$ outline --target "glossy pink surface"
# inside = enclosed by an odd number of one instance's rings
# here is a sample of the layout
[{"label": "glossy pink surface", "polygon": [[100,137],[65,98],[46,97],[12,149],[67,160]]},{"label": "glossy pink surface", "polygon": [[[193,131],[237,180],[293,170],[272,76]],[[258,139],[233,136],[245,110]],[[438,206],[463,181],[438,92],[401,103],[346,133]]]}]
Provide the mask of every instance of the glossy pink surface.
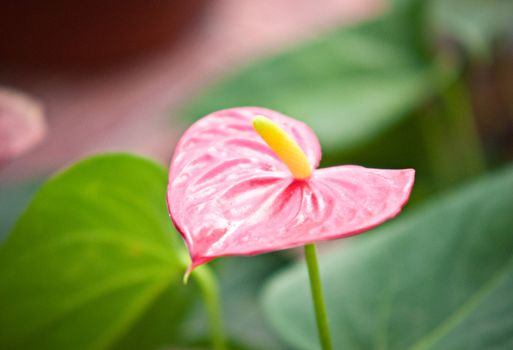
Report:
[{"label": "glossy pink surface", "polygon": [[273,111],[261,108],[248,107],[218,111],[203,118],[189,128],[178,143],[171,165],[167,198],[171,218],[187,244],[192,260],[192,268],[219,256],[251,255],[300,246],[317,241],[334,239],[361,233],[397,215],[408,199],[414,180],[414,169],[396,170],[369,169],[357,166],[342,166],[314,170],[313,176],[307,180],[295,180],[287,168],[264,142],[252,127],[252,120],[257,115],[264,115],[279,124],[302,148],[312,165],[317,168],[321,156],[320,145],[313,131],[303,123]]}]

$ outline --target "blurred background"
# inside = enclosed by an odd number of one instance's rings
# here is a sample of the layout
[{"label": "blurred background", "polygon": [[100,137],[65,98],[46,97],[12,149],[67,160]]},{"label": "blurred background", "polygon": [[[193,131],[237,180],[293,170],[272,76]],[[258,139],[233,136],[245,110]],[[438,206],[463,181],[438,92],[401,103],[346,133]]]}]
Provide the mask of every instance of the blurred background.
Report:
[{"label": "blurred background", "polygon": [[15,181],[48,174],[64,164],[90,153],[109,150],[123,150],[146,154],[165,162],[170,158],[174,143],[187,124],[177,118],[177,107],[204,86],[250,60],[270,54],[301,40],[314,37],[322,30],[369,15],[376,11],[377,5],[369,1],[328,1],[321,7],[306,1],[270,1],[254,2],[194,0],[190,1],[94,1],[86,5],[62,1],[46,9],[36,1],[2,3],[1,19],[0,80],[3,87],[30,94],[44,107],[47,129],[46,138],[31,150],[2,165],[1,182]]},{"label": "blurred background", "polygon": [[[419,166],[426,169],[427,192],[512,158],[513,39],[510,1],[432,1],[396,0],[394,4],[378,0],[334,0],[318,3],[285,0],[248,2],[225,0],[130,1],[54,2],[51,6],[35,1],[2,1],[0,15],[0,153],[0,183],[4,199],[7,186],[36,182],[63,166],[89,154],[108,151],[126,151],[144,154],[167,164],[178,136],[192,121],[213,110],[240,105],[259,105],[277,109],[310,123],[324,145],[325,164],[336,162],[381,166]],[[463,159],[461,167],[454,167],[453,159]],[[456,116],[436,117],[443,114]]]},{"label": "blurred background", "polygon": [[[3,131],[1,149],[6,149],[14,137],[27,139],[27,146],[1,157],[0,181],[2,185],[41,178],[61,167],[88,154],[104,151],[128,151],[146,154],[167,164],[177,138],[190,122],[215,109],[247,104],[275,108],[311,123],[324,144],[330,144],[326,156],[331,157],[333,153],[351,153],[401,124],[410,115],[426,109],[443,89],[459,79],[464,86],[465,104],[474,119],[467,123],[479,134],[472,136],[488,154],[493,164],[511,156],[512,84],[511,5],[509,1],[434,1],[429,6],[413,1],[395,1],[419,8],[401,18],[386,19],[391,25],[377,23],[346,31],[345,26],[374,17],[390,16],[390,4],[379,0],[354,1],[348,0],[324,1],[320,4],[288,0],[250,2],[197,0],[191,1],[133,1],[93,1],[86,5],[62,1],[48,5],[34,1],[3,1],[0,13],[0,71],[2,124]],[[45,122],[26,116],[23,125],[14,109],[25,108],[24,103],[37,103]],[[30,102],[9,101],[13,92],[30,95]],[[371,159],[361,155],[336,158],[367,163]],[[451,132],[444,131],[432,137],[444,139]],[[412,128],[410,124],[402,134],[405,139]],[[10,113],[19,123],[7,122]]]},{"label": "blurred background", "polygon": [[[505,0],[330,0],[318,1],[296,0],[196,0],[54,1],[50,4],[34,0],[0,2],[0,239],[5,236],[36,190],[50,174],[90,154],[116,151],[137,152],[167,165],[179,136],[191,123],[212,111],[236,106],[255,105],[275,109],[310,124],[323,145],[323,166],[349,163],[386,168],[415,168],[418,176],[409,209],[437,194],[501,167],[513,160],[513,1]],[[263,278],[284,262],[279,256],[254,274]],[[264,342],[262,348],[281,348]]]}]

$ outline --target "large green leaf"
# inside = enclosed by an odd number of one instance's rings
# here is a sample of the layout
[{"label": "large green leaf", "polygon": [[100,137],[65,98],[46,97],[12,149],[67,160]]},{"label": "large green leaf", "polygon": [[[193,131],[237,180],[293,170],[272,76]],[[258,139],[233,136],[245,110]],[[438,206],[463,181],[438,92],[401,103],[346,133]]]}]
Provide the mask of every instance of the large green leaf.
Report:
[{"label": "large green leaf", "polygon": [[[437,199],[388,225],[361,236],[345,240],[339,249],[322,257],[320,261],[335,349],[511,349],[513,345],[513,190],[513,167],[504,171],[456,192]],[[309,292],[306,268],[302,263],[280,274],[267,286],[264,296],[264,307],[270,320],[283,339],[298,349],[319,349]]]},{"label": "large green leaf", "polygon": [[85,160],[56,176],[43,186],[4,243],[0,247],[0,348],[13,350],[18,349],[151,349],[170,342],[177,337],[179,322],[185,315],[194,287],[184,287],[181,282],[183,271],[183,249],[169,220],[165,204],[166,174],[162,168],[150,161],[127,155],[108,155]]},{"label": "large green leaf", "polygon": [[420,1],[396,1],[395,9],[378,18],[349,27],[343,27],[300,46],[251,65],[228,78],[212,86],[190,102],[183,112],[187,120],[192,121],[215,110],[237,106],[252,105],[263,106],[280,111],[308,123],[318,135],[325,153],[331,153],[361,145],[371,140],[385,130],[398,124],[423,102],[433,95],[437,78],[435,65],[424,49],[421,8],[415,7]]}]

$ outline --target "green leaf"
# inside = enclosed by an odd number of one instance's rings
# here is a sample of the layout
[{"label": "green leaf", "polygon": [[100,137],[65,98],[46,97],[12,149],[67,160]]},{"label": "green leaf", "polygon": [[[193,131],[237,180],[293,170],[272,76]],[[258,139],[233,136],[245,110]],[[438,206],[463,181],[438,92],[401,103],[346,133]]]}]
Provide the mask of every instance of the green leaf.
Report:
[{"label": "green leaf", "polygon": [[188,121],[195,120],[215,110],[238,106],[255,105],[274,109],[304,121],[316,132],[323,146],[323,153],[337,152],[367,143],[385,130],[397,125],[422,103],[432,96],[435,89],[437,74],[432,58],[426,56],[422,34],[422,22],[412,9],[419,1],[397,1],[395,9],[380,17],[363,23],[338,29],[300,46],[253,64],[228,78],[212,86],[190,102],[182,113]]},{"label": "green leaf", "polygon": [[[401,218],[368,234],[348,239],[337,250],[322,257],[320,262],[335,349],[510,349],[513,345],[513,219],[511,212],[513,205],[513,166],[501,172],[463,189],[439,198]],[[309,291],[305,264],[301,263],[275,277],[267,287],[263,300],[266,314],[282,338],[297,349],[319,349]]]},{"label": "green leaf", "polygon": [[0,345],[6,349],[104,349],[108,348],[137,349],[152,349],[176,339],[179,322],[185,314],[194,289],[182,285],[184,251],[168,217],[165,201],[167,175],[160,166],[141,158],[125,155],[106,155],[92,158],[81,162],[53,178],[41,188],[0,249]]}]

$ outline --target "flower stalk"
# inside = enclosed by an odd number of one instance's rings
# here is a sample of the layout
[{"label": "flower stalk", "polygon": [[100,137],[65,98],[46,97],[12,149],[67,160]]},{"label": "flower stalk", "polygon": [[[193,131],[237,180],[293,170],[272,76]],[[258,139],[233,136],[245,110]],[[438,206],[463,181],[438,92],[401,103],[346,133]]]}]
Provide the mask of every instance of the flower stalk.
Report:
[{"label": "flower stalk", "polygon": [[194,270],[192,274],[193,278],[199,286],[202,293],[208,316],[212,343],[212,349],[217,350],[227,350],[223,327],[221,306],[219,290],[217,280],[214,273],[206,266],[202,266]]},{"label": "flower stalk", "polygon": [[318,333],[321,344],[322,350],[332,350],[332,343],[329,329],[329,325],[326,306],[325,304],[317,257],[315,244],[309,244],[304,246],[305,256],[308,268],[312,298],[316,319]]}]

